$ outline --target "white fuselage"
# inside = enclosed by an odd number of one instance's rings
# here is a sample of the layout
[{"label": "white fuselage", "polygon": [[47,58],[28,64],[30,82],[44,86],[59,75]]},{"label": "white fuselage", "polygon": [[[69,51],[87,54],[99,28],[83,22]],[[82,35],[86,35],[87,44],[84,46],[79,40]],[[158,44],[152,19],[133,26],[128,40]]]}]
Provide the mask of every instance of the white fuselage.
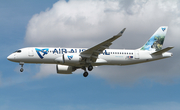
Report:
[{"label": "white fuselage", "polygon": [[[72,66],[81,67],[84,63],[85,62],[87,63],[88,61],[83,61],[83,59],[81,59],[79,55],[82,51],[86,50],[86,48],[58,48],[40,47],[28,47],[30,48],[25,48],[19,49],[22,51],[20,52],[15,52],[8,56],[8,60],[10,60],[14,62],[33,63],[55,64],[69,65]],[[154,52],[153,51],[139,50],[140,49],[135,50],[115,49],[106,49],[102,52],[104,53],[99,54],[97,59],[96,62],[89,62],[93,65],[91,66],[110,65],[128,65],[146,62],[157,60],[170,57],[172,56],[172,53],[168,52],[166,52],[161,55],[152,55],[150,54]],[[38,48],[39,49],[48,49],[45,54],[41,51],[37,51],[36,49]],[[64,61],[59,61],[59,57],[60,58],[62,59],[62,55],[63,55]],[[72,56],[72,58],[69,58],[69,56]]]}]

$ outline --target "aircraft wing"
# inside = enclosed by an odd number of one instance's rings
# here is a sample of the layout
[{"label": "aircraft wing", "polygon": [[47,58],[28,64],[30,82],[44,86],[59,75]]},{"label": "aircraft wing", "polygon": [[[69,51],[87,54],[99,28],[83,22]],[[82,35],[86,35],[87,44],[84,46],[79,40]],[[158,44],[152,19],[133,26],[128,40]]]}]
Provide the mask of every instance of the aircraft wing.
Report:
[{"label": "aircraft wing", "polygon": [[80,55],[81,57],[90,59],[90,61],[95,62],[98,57],[98,55],[104,51],[105,49],[109,48],[109,47],[112,43],[113,41],[122,36],[122,35],[126,28],[123,29],[123,30],[118,33],[118,34],[107,40],[99,44],[84,51],[80,53]]}]

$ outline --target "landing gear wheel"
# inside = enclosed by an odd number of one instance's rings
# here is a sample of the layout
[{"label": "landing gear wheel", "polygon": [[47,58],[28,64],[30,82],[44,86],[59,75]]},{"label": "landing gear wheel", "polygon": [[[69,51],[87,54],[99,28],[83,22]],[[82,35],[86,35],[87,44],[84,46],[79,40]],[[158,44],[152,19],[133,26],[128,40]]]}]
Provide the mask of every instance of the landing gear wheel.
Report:
[{"label": "landing gear wheel", "polygon": [[88,75],[88,72],[84,72],[83,75],[85,77],[89,76]]},{"label": "landing gear wheel", "polygon": [[21,71],[22,73],[24,69],[23,68],[24,62],[20,62],[19,65],[21,65],[20,73]]},{"label": "landing gear wheel", "polygon": [[89,67],[88,65],[88,71],[92,71],[93,67],[91,64]]},{"label": "landing gear wheel", "polygon": [[21,67],[20,72],[23,72],[24,69],[22,68]]}]

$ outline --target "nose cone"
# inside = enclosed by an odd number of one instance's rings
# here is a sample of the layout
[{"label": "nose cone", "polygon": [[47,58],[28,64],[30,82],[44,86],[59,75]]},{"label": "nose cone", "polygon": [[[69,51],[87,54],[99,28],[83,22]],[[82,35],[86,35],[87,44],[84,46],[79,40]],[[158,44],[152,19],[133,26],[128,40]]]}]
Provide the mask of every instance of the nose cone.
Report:
[{"label": "nose cone", "polygon": [[6,58],[11,61],[13,61],[14,57],[14,55],[10,54],[12,55],[10,55]]}]

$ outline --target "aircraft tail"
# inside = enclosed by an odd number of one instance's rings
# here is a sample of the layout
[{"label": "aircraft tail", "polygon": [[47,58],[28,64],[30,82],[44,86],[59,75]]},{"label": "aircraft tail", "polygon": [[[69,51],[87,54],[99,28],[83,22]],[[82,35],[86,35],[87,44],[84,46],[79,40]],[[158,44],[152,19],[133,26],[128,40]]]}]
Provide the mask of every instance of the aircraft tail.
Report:
[{"label": "aircraft tail", "polygon": [[162,49],[163,44],[165,37],[168,27],[169,26],[162,26],[158,28],[158,29],[151,37],[146,43],[145,45],[140,48],[140,50],[156,51],[158,51]]}]

